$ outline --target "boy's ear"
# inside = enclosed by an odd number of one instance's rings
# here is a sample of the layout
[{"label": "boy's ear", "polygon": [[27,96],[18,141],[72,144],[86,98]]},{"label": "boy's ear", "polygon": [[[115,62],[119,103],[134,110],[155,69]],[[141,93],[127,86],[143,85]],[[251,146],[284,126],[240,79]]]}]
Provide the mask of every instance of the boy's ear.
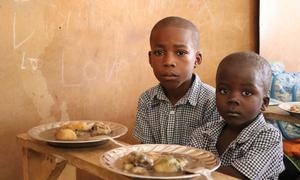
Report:
[{"label": "boy's ear", "polygon": [[196,66],[201,64],[202,62],[202,55],[198,50],[196,53],[196,58],[194,66],[195,69],[196,67]]},{"label": "boy's ear", "polygon": [[267,106],[269,105],[270,98],[267,96],[266,95],[263,99],[263,103],[261,109],[261,111],[265,111]]},{"label": "boy's ear", "polygon": [[148,59],[150,66],[152,62],[151,61],[151,51],[149,51],[148,54]]}]

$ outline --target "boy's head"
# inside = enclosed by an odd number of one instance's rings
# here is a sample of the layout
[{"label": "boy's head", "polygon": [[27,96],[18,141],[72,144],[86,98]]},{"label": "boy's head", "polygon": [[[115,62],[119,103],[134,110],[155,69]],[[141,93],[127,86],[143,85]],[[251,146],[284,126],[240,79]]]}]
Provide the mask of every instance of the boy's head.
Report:
[{"label": "boy's head", "polygon": [[199,32],[197,28],[193,23],[186,19],[179,17],[171,16],[162,19],[155,24],[151,31],[150,38],[150,45],[154,34],[156,33],[154,32],[161,30],[162,28],[169,27],[173,27],[186,29],[191,31],[192,32],[191,36],[192,34],[191,40],[193,44],[193,47],[198,50],[199,46]]},{"label": "boy's head", "polygon": [[199,42],[199,33],[197,29],[194,24],[187,20],[179,17],[168,17],[163,19],[156,23],[152,30],[150,35],[150,39],[151,51],[149,51],[149,62],[157,79],[158,79],[163,87],[168,91],[176,89],[183,86],[186,87],[191,85],[191,79],[193,71],[197,64],[201,64],[201,55],[198,50]]},{"label": "boy's head", "polygon": [[216,78],[216,93],[217,107],[220,114],[225,120],[228,123],[235,126],[246,125],[252,122],[256,118],[258,114],[268,106],[269,100],[268,94],[270,89],[272,76],[271,72],[271,68],[268,62],[264,58],[253,52],[240,52],[227,55],[218,66]]}]

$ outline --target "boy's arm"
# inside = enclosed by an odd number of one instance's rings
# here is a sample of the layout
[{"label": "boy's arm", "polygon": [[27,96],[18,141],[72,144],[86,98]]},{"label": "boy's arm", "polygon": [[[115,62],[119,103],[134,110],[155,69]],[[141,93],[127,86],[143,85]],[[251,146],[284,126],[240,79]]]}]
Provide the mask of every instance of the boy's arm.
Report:
[{"label": "boy's arm", "polygon": [[150,125],[149,125],[147,112],[148,112],[147,104],[142,95],[139,99],[138,104],[136,119],[136,123],[133,132],[134,137],[141,143],[149,144],[151,143],[155,143],[153,138]]},{"label": "boy's arm", "polygon": [[[207,122],[202,126],[196,129],[191,136],[191,138],[188,144],[190,146],[196,147],[197,148],[204,149],[208,150],[210,148],[207,146],[210,146],[209,137],[207,137],[209,133],[206,133],[207,130],[209,130],[209,126],[212,128],[214,128],[214,126],[208,124],[214,123],[212,122]],[[242,179],[247,179],[244,175],[231,166],[226,166],[228,167],[220,166],[217,171]]]},{"label": "boy's arm", "polygon": [[228,175],[233,176],[240,179],[249,179],[241,173],[232,166],[222,166],[218,168],[217,171]]},{"label": "boy's arm", "polygon": [[207,106],[206,111],[202,114],[204,114],[203,117],[203,121],[208,122],[212,122],[217,121],[221,119],[221,117],[218,111],[217,110],[215,97],[210,99],[209,99],[207,103],[206,102]]},{"label": "boy's arm", "polygon": [[[277,130],[273,130],[269,129],[269,130],[261,132],[257,137],[252,137],[256,139],[252,144],[250,149],[245,150],[243,156],[235,161],[231,164],[233,168],[241,173],[248,178],[252,179],[269,178],[278,178],[279,174],[284,170],[283,159],[282,141],[281,134]],[[229,170],[228,168],[223,170]]]},{"label": "boy's arm", "polygon": [[[205,149],[209,148],[206,146],[209,146],[207,142],[207,138],[205,134],[205,130],[207,127],[208,123],[207,122],[204,126],[200,127],[194,131],[191,137],[190,141],[188,145],[191,146],[202,149]],[[227,167],[221,166],[217,169],[218,172],[222,172],[222,173],[230,175],[236,177],[240,179],[247,179],[244,175],[235,169],[234,167],[230,166]]]},{"label": "boy's arm", "polygon": [[205,147],[208,145],[208,140],[206,136],[207,136],[206,132],[207,128],[207,124],[206,122],[203,126],[199,127],[195,130],[193,132],[190,138],[190,141],[188,142],[188,146],[196,147],[197,148],[202,149],[206,149],[209,147]]}]

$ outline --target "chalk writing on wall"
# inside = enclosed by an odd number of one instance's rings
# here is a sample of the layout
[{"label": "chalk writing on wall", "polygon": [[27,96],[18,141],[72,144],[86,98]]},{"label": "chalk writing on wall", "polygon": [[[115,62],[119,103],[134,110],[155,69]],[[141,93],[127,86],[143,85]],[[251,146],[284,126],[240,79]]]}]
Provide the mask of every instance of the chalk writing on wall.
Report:
[{"label": "chalk writing on wall", "polygon": [[23,70],[27,69],[28,64],[30,65],[32,70],[35,71],[38,69],[38,65],[39,59],[37,58],[26,57],[26,52],[22,52],[22,55],[21,68]]},{"label": "chalk writing on wall", "polygon": [[64,52],[63,50],[61,57],[61,77],[61,82],[63,85],[64,86],[70,87],[75,86],[80,86],[84,83],[83,82],[84,81],[88,81],[86,82],[91,81],[96,79],[98,74],[99,74],[99,70],[97,68],[97,64],[92,60],[88,60],[82,67],[81,65],[82,71],[83,81],[82,82],[76,83],[73,83],[67,82],[65,76],[66,72],[64,56]]},{"label": "chalk writing on wall", "polygon": [[34,30],[24,39],[18,43],[16,43],[16,13],[14,13],[13,26],[13,43],[14,49],[16,49],[20,47],[22,45],[32,37],[35,31]]}]

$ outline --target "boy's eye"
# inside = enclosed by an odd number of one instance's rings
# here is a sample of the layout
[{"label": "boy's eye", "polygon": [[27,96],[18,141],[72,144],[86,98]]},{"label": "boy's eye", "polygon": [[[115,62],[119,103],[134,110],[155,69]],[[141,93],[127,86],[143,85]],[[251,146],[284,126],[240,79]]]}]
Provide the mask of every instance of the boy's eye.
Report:
[{"label": "boy's eye", "polygon": [[187,55],[187,52],[180,50],[178,51],[176,51],[176,55],[181,56],[185,55],[186,53]]},{"label": "boy's eye", "polygon": [[229,90],[227,89],[223,89],[225,88],[219,90],[220,94],[224,95],[227,94],[228,94]]},{"label": "boy's eye", "polygon": [[161,56],[165,53],[164,52],[163,50],[157,50],[153,51],[153,54],[156,56]]},{"label": "boy's eye", "polygon": [[247,91],[243,91],[242,94],[244,96],[251,96],[253,94],[251,92]]}]

